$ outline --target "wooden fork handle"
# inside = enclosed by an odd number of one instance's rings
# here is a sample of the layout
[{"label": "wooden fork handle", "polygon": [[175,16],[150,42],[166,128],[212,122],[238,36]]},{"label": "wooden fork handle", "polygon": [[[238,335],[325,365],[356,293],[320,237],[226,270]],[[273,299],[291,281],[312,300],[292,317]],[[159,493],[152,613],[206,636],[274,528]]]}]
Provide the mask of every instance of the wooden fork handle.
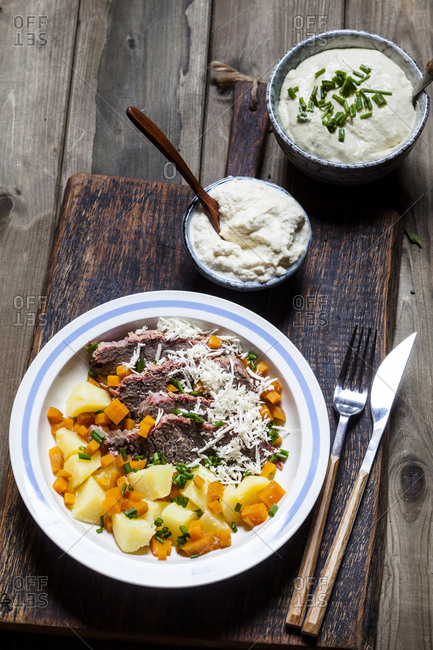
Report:
[{"label": "wooden fork handle", "polygon": [[314,572],[319,552],[324,529],[328,513],[333,491],[340,458],[332,454],[329,459],[324,483],[316,506],[314,515],[301,564],[298,576],[295,582],[295,586],[286,621],[286,624],[293,627],[301,628],[306,609],[308,595],[313,582]]},{"label": "wooden fork handle", "polygon": [[325,613],[350,535],[364,491],[368,478],[368,473],[362,469],[358,474],[343,515],[333,543],[321,575],[319,579],[313,600],[302,628],[302,633],[314,636],[318,636]]}]

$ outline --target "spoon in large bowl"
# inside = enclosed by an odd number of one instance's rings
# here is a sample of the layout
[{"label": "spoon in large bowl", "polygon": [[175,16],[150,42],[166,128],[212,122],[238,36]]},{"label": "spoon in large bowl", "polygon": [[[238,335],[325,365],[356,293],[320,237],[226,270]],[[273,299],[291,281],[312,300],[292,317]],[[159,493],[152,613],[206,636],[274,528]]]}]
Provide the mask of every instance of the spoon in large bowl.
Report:
[{"label": "spoon in large bowl", "polygon": [[126,109],[127,116],[140,131],[165,155],[168,160],[174,164],[177,170],[183,177],[193,190],[200,201],[215,231],[220,235],[219,214],[219,207],[217,201],[209,195],[201,185],[175,147],[154,122],[137,108],[130,106]]},{"label": "spoon in large bowl", "polygon": [[433,59],[426,64],[426,72],[413,89],[412,96],[414,100],[419,93],[427,87],[433,80]]}]

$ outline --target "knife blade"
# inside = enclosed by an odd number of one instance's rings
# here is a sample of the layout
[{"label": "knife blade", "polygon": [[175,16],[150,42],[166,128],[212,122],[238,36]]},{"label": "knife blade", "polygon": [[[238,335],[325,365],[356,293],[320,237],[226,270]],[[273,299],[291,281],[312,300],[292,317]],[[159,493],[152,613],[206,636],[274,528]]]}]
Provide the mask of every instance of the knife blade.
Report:
[{"label": "knife blade", "polygon": [[379,367],[374,379],[371,390],[370,403],[373,421],[373,432],[365,455],[347,503],[332,545],[321,574],[317,582],[317,587],[309,610],[302,628],[302,633],[313,636],[318,636],[329,601],[361,501],[372,465],[384,431],[396,394],[417,334],[413,333],[396,347],[384,360]]}]

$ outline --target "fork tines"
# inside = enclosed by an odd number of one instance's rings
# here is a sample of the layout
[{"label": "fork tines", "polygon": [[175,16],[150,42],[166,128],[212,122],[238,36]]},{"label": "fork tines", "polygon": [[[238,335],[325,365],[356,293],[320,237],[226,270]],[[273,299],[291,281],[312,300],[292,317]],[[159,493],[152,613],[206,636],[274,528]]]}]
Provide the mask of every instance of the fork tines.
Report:
[{"label": "fork tines", "polygon": [[362,327],[356,344],[358,329],[358,325],[355,325],[340,372],[337,383],[342,389],[346,388],[362,392],[368,388],[372,372],[377,336],[377,330],[375,330],[371,347],[370,344],[370,339],[372,335],[372,327],[368,328],[364,344],[362,345],[365,327]]}]

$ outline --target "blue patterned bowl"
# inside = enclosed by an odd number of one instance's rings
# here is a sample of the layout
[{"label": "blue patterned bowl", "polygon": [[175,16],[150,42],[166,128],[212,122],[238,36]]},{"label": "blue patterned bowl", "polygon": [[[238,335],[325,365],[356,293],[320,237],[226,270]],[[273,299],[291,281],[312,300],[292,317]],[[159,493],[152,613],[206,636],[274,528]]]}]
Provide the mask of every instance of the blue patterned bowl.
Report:
[{"label": "blue patterned bowl", "polygon": [[277,109],[282,85],[288,72],[296,67],[305,59],[324,50],[338,48],[351,48],[355,47],[371,49],[377,49],[401,67],[414,86],[422,76],[422,72],[410,56],[396,44],[378,35],[362,31],[348,30],[336,30],[317,35],[301,42],[286,53],[275,66],[267,86],[267,104],[270,118],[276,139],[286,155],[293,164],[308,175],[320,181],[349,185],[359,185],[373,181],[387,174],[397,167],[410,151],[424,128],[429,113],[429,96],[423,91],[415,101],[415,122],[411,136],[402,143],[400,147],[391,153],[379,159],[363,163],[346,164],[325,160],[303,150],[291,140],[282,128]]}]

